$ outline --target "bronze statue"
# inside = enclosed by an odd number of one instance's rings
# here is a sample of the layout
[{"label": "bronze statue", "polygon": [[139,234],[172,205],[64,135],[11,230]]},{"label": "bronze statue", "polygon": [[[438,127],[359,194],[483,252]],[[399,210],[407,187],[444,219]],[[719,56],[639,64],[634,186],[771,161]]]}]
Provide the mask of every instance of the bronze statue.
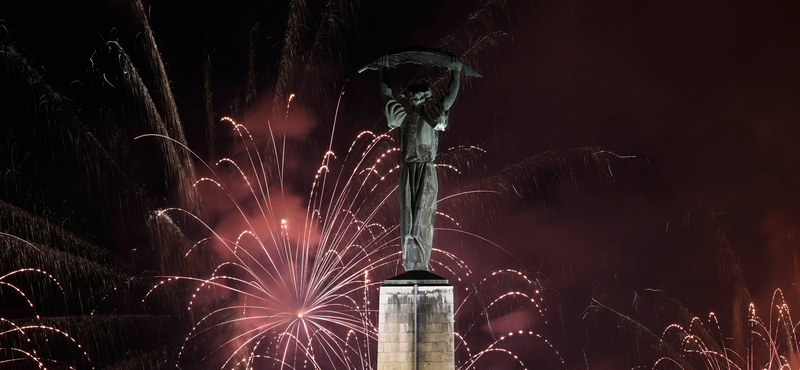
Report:
[{"label": "bronze statue", "polygon": [[[448,125],[449,111],[456,98],[460,84],[460,75],[462,71],[470,75],[481,76],[464,64],[460,59],[446,52],[428,49],[415,49],[386,55],[360,70],[375,69],[380,71],[380,89],[384,103],[384,111],[389,127],[398,129],[399,141],[403,163],[398,191],[401,211],[401,240],[403,265],[406,271],[428,270],[431,255],[435,217],[437,206],[438,182],[434,161],[437,153],[439,131],[445,130]],[[445,67],[451,70],[451,77],[449,89],[446,95],[426,109],[426,103],[433,97],[429,86],[420,84],[409,85],[402,94],[411,105],[410,110],[402,106],[394,97],[388,79],[388,68],[403,63],[413,63]]]}]

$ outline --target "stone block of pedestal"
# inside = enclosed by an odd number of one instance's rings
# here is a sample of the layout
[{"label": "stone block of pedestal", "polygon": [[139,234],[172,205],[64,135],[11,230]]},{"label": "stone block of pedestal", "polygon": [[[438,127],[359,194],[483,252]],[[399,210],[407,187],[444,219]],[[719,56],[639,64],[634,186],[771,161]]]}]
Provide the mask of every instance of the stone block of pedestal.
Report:
[{"label": "stone block of pedestal", "polygon": [[426,271],[411,271],[385,281],[380,290],[378,352],[377,370],[455,370],[454,354],[454,307],[453,287],[449,285],[447,280]]}]

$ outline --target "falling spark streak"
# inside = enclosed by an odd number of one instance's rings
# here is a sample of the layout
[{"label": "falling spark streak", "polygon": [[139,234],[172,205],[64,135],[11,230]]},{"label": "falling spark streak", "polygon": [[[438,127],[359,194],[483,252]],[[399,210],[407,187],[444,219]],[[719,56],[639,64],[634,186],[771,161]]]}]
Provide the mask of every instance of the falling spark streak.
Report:
[{"label": "falling spark streak", "polygon": [[[37,324],[33,325],[19,325],[13,321],[6,318],[0,317],[0,343],[8,344],[20,340],[24,343],[32,343],[30,332],[40,332],[46,334],[53,334],[69,341],[80,353],[87,362],[91,364],[91,359],[88,353],[78,341],[68,333],[54,326]],[[17,293],[34,313],[34,319],[40,322],[41,316],[35,313],[35,305],[23,289],[7,281],[10,278],[20,274],[33,273],[44,276],[58,287],[61,294],[66,298],[65,292],[59,281],[51,274],[38,268],[22,268],[3,274],[0,278],[0,288],[6,287]],[[0,347],[0,351],[8,351],[12,353],[21,354],[25,357],[0,358],[0,364],[8,364],[14,362],[23,362],[27,360],[33,361],[41,369],[46,369],[46,362],[56,363],[56,359],[48,359],[38,356],[35,349],[30,351],[17,347],[5,347]],[[20,241],[43,254],[41,249],[29,242],[16,236],[0,232],[0,236],[7,237]],[[17,333],[19,337],[11,337]]]},{"label": "falling spark streak", "polygon": [[9,237],[16,240],[21,242],[33,248],[37,251],[42,252],[41,250],[32,243],[28,241],[13,235],[2,232],[0,232],[0,236]]},{"label": "falling spark streak", "polygon": [[462,230],[457,229],[441,228],[436,228],[436,230],[443,231],[453,232],[465,234],[481,240],[490,244],[505,252],[512,257],[513,257],[519,261],[519,259],[513,254],[504,248],[488,239],[477,234]]},{"label": "falling spark streak", "polygon": [[[800,341],[797,334],[798,324],[794,322],[782,291],[778,289],[774,291],[770,305],[769,316],[766,322],[756,314],[756,309],[753,303],[749,304],[744,322],[746,329],[741,332],[742,337],[734,338],[724,335],[717,316],[714,312],[709,313],[706,321],[696,316],[691,318],[687,326],[676,323],[668,325],[654,341],[657,345],[659,357],[650,365],[633,367],[633,369],[660,369],[677,368],[686,370],[698,368],[721,370],[800,370]],[[635,330],[648,331],[631,317],[595,301],[585,314],[599,310],[607,311],[623,321],[634,324]],[[727,344],[740,338],[745,345],[737,350]]]}]

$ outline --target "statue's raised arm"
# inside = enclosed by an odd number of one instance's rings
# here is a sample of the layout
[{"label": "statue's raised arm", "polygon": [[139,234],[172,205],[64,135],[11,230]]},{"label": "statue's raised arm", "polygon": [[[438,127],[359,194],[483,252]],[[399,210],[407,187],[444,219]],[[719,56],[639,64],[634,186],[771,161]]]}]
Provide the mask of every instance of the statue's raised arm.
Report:
[{"label": "statue's raised arm", "polygon": [[451,73],[450,83],[447,94],[443,97],[441,101],[433,105],[428,113],[429,119],[434,126],[434,130],[439,131],[443,131],[448,127],[449,119],[449,111],[456,99],[460,86],[460,77],[463,64],[459,58],[453,56],[450,69]]},{"label": "statue's raised arm", "polygon": [[450,68],[451,74],[451,78],[449,87],[447,95],[443,98],[444,110],[449,110],[455,101],[457,95],[460,87],[460,78],[461,72],[463,68],[463,63],[460,59],[456,57],[452,57],[452,64]]}]

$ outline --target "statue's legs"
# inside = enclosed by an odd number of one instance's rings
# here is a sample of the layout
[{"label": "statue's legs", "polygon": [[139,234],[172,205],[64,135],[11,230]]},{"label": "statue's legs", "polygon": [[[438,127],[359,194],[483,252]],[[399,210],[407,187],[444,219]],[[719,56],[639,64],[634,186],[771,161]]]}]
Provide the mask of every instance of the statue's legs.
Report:
[{"label": "statue's legs", "polygon": [[405,162],[401,171],[399,189],[398,188],[401,211],[401,240],[403,251],[403,263],[406,271],[421,270],[428,270],[431,254],[434,230],[433,229],[437,205],[438,181],[435,165],[429,162]]}]

